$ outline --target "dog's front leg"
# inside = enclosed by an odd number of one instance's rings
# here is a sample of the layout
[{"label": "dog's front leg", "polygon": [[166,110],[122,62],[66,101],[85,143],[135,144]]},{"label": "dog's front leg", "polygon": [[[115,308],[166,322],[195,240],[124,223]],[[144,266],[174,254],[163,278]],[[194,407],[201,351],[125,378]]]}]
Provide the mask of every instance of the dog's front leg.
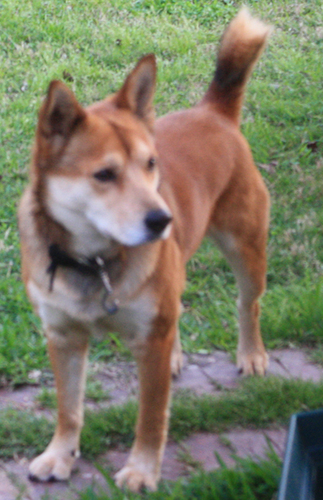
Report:
[{"label": "dog's front leg", "polygon": [[74,463],[79,454],[79,443],[80,433],[83,423],[83,402],[88,346],[88,336],[82,332],[73,331],[65,334],[49,329],[47,333],[48,343],[48,350],[55,378],[58,404],[58,421],[54,436],[45,451],[31,462],[29,478],[37,481],[65,480],[69,478]]},{"label": "dog's front leg", "polygon": [[142,488],[147,488],[155,491],[160,475],[160,470],[168,429],[168,412],[171,376],[171,353],[176,331],[176,324],[165,335],[161,337],[156,334],[152,334],[147,343],[142,354],[137,357],[140,387],[140,397],[139,412],[136,430],[136,438],[126,465],[115,476],[118,487],[125,486],[134,491],[138,491]]}]

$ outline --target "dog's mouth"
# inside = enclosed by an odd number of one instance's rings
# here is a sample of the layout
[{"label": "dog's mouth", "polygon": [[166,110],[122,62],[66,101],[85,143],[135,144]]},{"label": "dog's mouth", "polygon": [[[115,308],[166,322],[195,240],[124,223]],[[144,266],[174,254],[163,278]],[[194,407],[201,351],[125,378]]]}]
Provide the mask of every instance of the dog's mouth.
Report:
[{"label": "dog's mouth", "polygon": [[154,210],[149,212],[141,225],[141,229],[138,231],[133,231],[131,235],[129,233],[124,235],[120,238],[119,243],[124,244],[127,246],[132,247],[148,244],[160,240],[166,240],[169,236],[171,231],[173,218],[172,215],[164,210]]},{"label": "dog's mouth", "polygon": [[[108,225],[106,225],[106,218],[99,218],[93,217],[89,218],[101,235],[106,238],[128,247],[134,247],[139,246],[159,240],[163,240],[167,239],[171,232],[173,216],[168,210],[162,209],[155,209],[149,211],[141,221],[136,223],[130,223],[130,220],[126,225],[121,226],[112,222]],[[103,221],[103,225],[98,225],[98,220]]]}]

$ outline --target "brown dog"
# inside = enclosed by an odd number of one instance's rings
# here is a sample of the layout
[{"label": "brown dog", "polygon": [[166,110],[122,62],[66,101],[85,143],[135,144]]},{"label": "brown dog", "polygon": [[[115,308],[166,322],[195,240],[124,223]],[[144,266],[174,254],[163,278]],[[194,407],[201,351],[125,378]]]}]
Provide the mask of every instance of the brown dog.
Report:
[{"label": "brown dog", "polygon": [[260,334],[258,299],[265,287],[269,197],[263,181],[255,166],[247,143],[239,131],[240,114],[245,86],[253,66],[264,48],[270,29],[243,9],[229,26],[222,39],[214,78],[203,100],[191,109],[168,115],[154,123],[152,102],[155,84],[155,58],[151,55],[144,57],[130,74],[118,93],[84,110],[66,85],[56,81],[52,82],[39,115],[30,180],[21,202],[19,215],[22,249],[23,278],[30,298],[43,323],[48,341],[48,349],[55,376],[58,399],[58,422],[54,437],[45,451],[30,464],[30,477],[37,480],[68,479],[79,450],[79,438],[83,420],[83,396],[89,335],[117,331],[131,348],[138,363],[140,386],[140,403],[135,442],[126,465],[116,476],[117,483],[138,491],[143,486],[156,489],[167,433],[171,371],[178,372],[181,366],[181,351],[178,330],[180,299],[185,279],[185,264],[195,251],[206,234],[212,237],[232,266],[239,288],[240,333],[237,357],[238,368],[245,374],[265,374],[267,357]]}]

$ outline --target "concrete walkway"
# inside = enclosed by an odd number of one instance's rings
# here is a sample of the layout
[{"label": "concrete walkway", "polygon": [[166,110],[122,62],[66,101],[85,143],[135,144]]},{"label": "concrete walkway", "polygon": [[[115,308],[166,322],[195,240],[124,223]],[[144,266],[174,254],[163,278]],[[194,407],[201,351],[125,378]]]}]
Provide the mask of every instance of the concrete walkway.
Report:
[{"label": "concrete walkway", "polygon": [[[218,453],[227,465],[234,465],[233,454],[242,457],[265,457],[269,441],[279,456],[283,458],[286,436],[286,428],[275,428],[263,430],[248,430],[236,429],[219,435],[204,433],[193,435],[179,444],[169,441],[166,448],[161,477],[166,480],[174,480],[202,467],[206,470],[212,470],[219,466],[214,452]],[[11,461],[0,461],[0,500],[66,500],[78,498],[77,491],[94,484],[99,488],[107,488],[104,478],[91,463],[83,459],[78,460],[71,481],[67,483],[55,483],[45,484],[29,482],[27,478],[28,464],[26,459],[20,456]],[[239,379],[236,368],[227,353],[217,351],[209,355],[197,354],[186,356],[182,374],[173,384],[174,391],[187,388],[198,393],[220,394],[223,389],[236,387]],[[103,387],[109,391],[111,398],[108,404],[122,403],[137,393],[137,385],[136,372],[134,363],[121,362],[116,364],[98,365],[92,367],[92,372],[102,383]],[[317,382],[323,378],[323,368],[312,363],[304,351],[293,349],[271,351],[269,374],[277,375],[287,378],[298,378]],[[34,399],[40,391],[39,387],[29,386],[18,390],[0,389],[0,409],[10,406],[21,409],[33,409],[38,413],[46,414],[46,410],[41,410]],[[128,451],[121,448],[109,451],[100,458],[99,462],[113,473],[124,464]],[[86,402],[88,406],[95,408],[94,403]]]}]

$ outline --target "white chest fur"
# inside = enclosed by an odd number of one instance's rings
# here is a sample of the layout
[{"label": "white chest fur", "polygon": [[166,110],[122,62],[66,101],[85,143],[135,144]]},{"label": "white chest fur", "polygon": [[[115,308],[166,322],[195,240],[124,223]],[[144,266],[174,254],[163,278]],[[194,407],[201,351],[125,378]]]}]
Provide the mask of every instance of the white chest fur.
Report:
[{"label": "white chest fur", "polygon": [[109,315],[103,307],[102,301],[103,295],[97,293],[93,297],[89,297],[85,300],[65,287],[63,281],[55,280],[54,290],[50,292],[40,287],[33,281],[28,282],[28,291],[31,299],[42,321],[44,328],[67,334],[72,329],[85,331],[94,336],[102,338],[110,332],[118,332],[130,346],[134,348],[149,335],[153,321],[156,316],[156,307],[152,294],[147,291],[138,295],[133,299],[123,300],[120,296],[120,306],[117,314]]}]

